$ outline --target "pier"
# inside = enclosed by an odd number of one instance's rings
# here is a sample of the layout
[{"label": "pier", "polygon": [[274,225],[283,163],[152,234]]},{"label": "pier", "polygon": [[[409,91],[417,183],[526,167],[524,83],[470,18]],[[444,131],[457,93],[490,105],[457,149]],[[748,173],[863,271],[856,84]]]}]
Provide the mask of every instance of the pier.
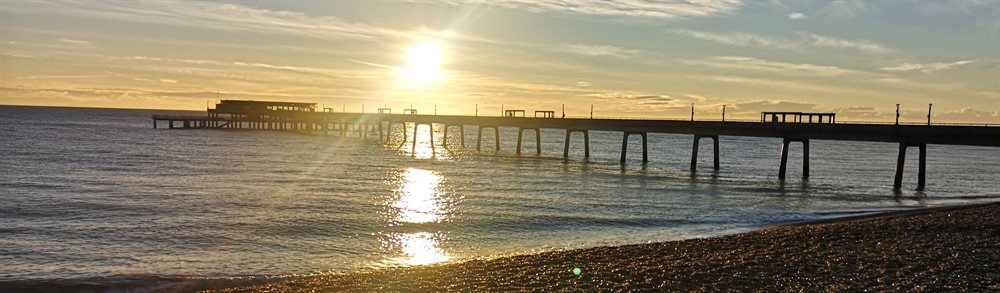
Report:
[{"label": "pier", "polygon": [[760,121],[717,121],[630,119],[555,118],[553,113],[544,113],[539,117],[525,117],[523,110],[508,110],[504,116],[418,115],[412,108],[402,114],[390,114],[389,109],[380,109],[378,113],[356,113],[317,111],[314,103],[300,103],[223,100],[203,116],[153,115],[153,128],[159,128],[164,121],[168,128],[195,129],[248,129],[293,131],[345,136],[352,132],[367,140],[370,133],[377,133],[380,142],[388,141],[396,125],[401,125],[399,132],[406,144],[406,123],[414,124],[414,133],[420,125],[426,125],[432,132],[431,145],[433,149],[433,131],[436,126],[443,127],[446,148],[449,128],[459,127],[462,147],[465,147],[464,126],[478,127],[476,151],[481,151],[484,129],[493,130],[496,151],[500,150],[500,127],[517,128],[516,154],[521,155],[524,131],[534,132],[536,144],[535,153],[541,156],[541,129],[554,129],[565,130],[563,157],[568,159],[572,133],[582,133],[586,158],[590,156],[589,131],[610,131],[622,133],[621,163],[625,162],[629,137],[634,136],[642,139],[642,162],[648,162],[647,134],[652,133],[688,134],[694,138],[690,170],[697,170],[698,146],[702,139],[711,139],[714,147],[713,169],[720,170],[719,153],[720,136],[735,136],[781,138],[782,142],[778,179],[785,180],[790,145],[797,142],[802,144],[803,179],[809,179],[809,144],[811,140],[867,141],[897,143],[899,147],[893,189],[901,189],[907,148],[916,147],[919,153],[917,190],[923,190],[926,184],[926,148],[927,144],[1000,147],[1000,126],[864,124],[836,123],[833,113],[765,112]]}]

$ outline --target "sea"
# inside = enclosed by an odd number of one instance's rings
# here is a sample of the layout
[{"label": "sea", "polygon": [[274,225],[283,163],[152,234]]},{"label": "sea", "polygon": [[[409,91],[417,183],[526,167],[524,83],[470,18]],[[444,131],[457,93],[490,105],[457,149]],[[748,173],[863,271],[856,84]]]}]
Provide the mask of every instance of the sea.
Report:
[{"label": "sea", "polygon": [[418,127],[415,147],[412,124],[407,125],[405,142],[398,126],[382,144],[374,131],[366,139],[352,131],[345,137],[263,130],[200,129],[154,129],[151,114],[198,115],[204,112],[40,107],[0,106],[0,288],[85,289],[95,291],[148,291],[209,288],[308,276],[427,265],[568,249],[677,240],[733,234],[787,223],[926,207],[1000,201],[1000,148],[928,145],[926,191],[916,191],[917,149],[910,150],[902,191],[892,191],[898,146],[890,143],[812,140],[809,180],[801,180],[801,145],[791,144],[787,181],[777,180],[781,139],[721,136],[721,170],[712,169],[712,143],[702,140],[697,171],[689,171],[692,143],[691,135],[649,134],[649,163],[642,163],[640,137],[632,137],[626,164],[619,163],[622,132],[590,132],[591,157],[585,159],[581,134],[573,134],[569,159],[562,158],[564,130],[541,130],[541,155],[535,156],[534,135],[526,135],[522,156],[515,153],[517,129],[501,127],[501,150],[495,153],[491,130],[485,131],[482,152],[476,152],[476,126],[465,126],[465,146],[453,127],[445,149],[442,125],[435,126],[432,145],[428,127]]}]

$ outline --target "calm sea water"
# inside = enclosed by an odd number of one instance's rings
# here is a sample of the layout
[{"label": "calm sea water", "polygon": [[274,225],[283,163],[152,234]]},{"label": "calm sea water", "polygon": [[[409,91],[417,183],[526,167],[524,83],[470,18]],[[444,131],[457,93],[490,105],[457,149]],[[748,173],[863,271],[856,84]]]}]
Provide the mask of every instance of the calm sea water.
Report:
[{"label": "calm sea water", "polygon": [[[800,146],[793,145],[787,183],[778,182],[779,139],[728,137],[721,138],[722,170],[711,171],[711,144],[703,140],[699,172],[689,173],[691,136],[650,134],[650,162],[643,166],[639,141],[633,138],[628,164],[618,164],[621,133],[591,132],[592,158],[583,161],[582,137],[574,133],[570,161],[561,159],[563,131],[542,130],[542,157],[534,157],[533,135],[526,137],[526,156],[513,156],[516,129],[502,129],[502,151],[494,155],[491,140],[485,141],[483,154],[474,153],[475,127],[466,128],[468,149],[437,147],[432,153],[426,126],[419,129],[416,153],[408,142],[402,148],[398,131],[388,147],[355,137],[341,138],[268,131],[152,129],[151,114],[185,114],[166,111],[16,107],[0,108],[0,282],[29,282],[107,284],[145,279],[203,281],[251,276],[272,276],[326,273],[446,262],[546,250],[682,239],[732,233],[785,222],[926,206],[1000,200],[1000,148],[929,145],[927,191],[915,193],[916,155],[911,155],[902,193],[891,191],[897,145],[884,143],[812,141],[811,180],[800,181]],[[443,133],[434,134],[438,146]]]}]

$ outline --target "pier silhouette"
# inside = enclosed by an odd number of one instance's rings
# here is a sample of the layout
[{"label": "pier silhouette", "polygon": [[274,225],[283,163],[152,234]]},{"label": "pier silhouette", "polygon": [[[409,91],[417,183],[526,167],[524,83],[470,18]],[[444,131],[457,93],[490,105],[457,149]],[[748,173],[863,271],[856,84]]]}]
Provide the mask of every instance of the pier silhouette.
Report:
[{"label": "pier silhouette", "polygon": [[778,179],[785,180],[790,143],[797,142],[802,144],[803,180],[809,177],[809,145],[811,140],[864,141],[898,143],[899,147],[894,183],[895,191],[901,188],[906,152],[909,147],[918,147],[919,154],[917,190],[923,190],[926,184],[926,145],[932,144],[1000,147],[1000,127],[967,125],[919,125],[836,123],[833,113],[769,112],[762,113],[760,121],[715,121],[636,119],[554,118],[554,113],[545,113],[540,117],[525,117],[522,110],[507,110],[504,116],[420,115],[413,109],[406,109],[405,114],[392,114],[388,108],[379,109],[379,113],[357,113],[317,111],[315,103],[299,103],[229,100],[223,100],[203,116],[153,115],[153,128],[158,128],[161,121],[166,121],[168,128],[211,128],[277,130],[307,132],[328,135],[335,133],[345,137],[349,132],[356,132],[359,137],[367,139],[372,132],[378,133],[379,142],[386,142],[393,134],[393,125],[402,125],[399,135],[406,141],[405,127],[408,123],[414,125],[414,149],[417,127],[427,125],[431,131],[431,147],[433,148],[433,131],[436,124],[444,127],[444,147],[448,147],[447,142],[450,127],[458,127],[462,146],[465,147],[464,126],[474,126],[478,129],[476,151],[481,151],[484,129],[493,129],[496,151],[500,150],[501,142],[499,132],[501,127],[518,128],[516,154],[521,155],[523,132],[529,129],[535,133],[536,154],[541,155],[541,129],[565,129],[563,157],[568,158],[572,132],[582,133],[586,158],[590,156],[589,131],[609,131],[622,132],[621,163],[625,162],[629,137],[636,134],[642,138],[642,162],[649,162],[647,137],[648,133],[693,134],[691,170],[696,170],[699,141],[704,138],[712,139],[714,151],[713,169],[720,169],[719,152],[720,136],[783,138]]}]

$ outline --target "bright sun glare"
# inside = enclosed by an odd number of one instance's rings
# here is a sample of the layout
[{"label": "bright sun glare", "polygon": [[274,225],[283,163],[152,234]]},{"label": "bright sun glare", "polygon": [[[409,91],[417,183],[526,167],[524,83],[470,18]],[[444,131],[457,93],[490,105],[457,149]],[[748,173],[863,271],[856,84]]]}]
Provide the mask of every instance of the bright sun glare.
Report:
[{"label": "bright sun glare", "polygon": [[414,45],[409,48],[406,53],[405,58],[408,63],[408,67],[402,69],[401,74],[405,80],[421,85],[435,81],[441,77],[442,73],[440,66],[443,61],[443,54],[441,48],[437,44],[427,42]]}]

